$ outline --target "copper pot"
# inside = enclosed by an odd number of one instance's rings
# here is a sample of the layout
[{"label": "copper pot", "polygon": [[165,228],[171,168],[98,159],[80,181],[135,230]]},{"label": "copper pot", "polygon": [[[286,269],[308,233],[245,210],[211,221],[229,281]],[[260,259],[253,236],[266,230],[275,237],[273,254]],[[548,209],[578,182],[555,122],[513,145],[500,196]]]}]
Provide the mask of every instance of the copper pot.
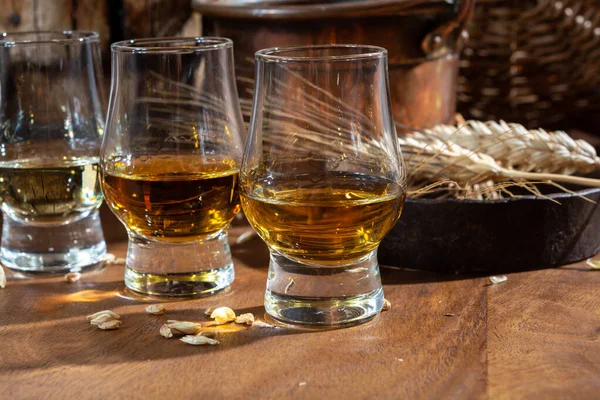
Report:
[{"label": "copper pot", "polygon": [[474,0],[458,0],[448,2],[443,0],[392,0],[342,1],[317,2],[310,0],[269,0],[265,1],[247,0],[193,0],[193,7],[203,14],[204,35],[231,37],[235,44],[236,71],[240,96],[244,98],[251,98],[253,71],[253,54],[260,49],[270,47],[307,44],[346,43],[379,45],[389,50],[389,70],[391,93],[396,121],[404,125],[416,128],[425,128],[436,124],[453,122],[456,106],[456,94],[458,71],[458,54],[464,27],[472,12]]}]

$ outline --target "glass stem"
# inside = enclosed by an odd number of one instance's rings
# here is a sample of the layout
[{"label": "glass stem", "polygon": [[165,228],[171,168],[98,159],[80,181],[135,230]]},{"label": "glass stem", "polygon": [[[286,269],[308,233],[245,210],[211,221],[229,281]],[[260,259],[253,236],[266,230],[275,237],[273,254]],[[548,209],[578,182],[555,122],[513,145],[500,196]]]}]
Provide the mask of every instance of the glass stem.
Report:
[{"label": "glass stem", "polygon": [[378,313],[383,306],[383,292],[377,260],[377,249],[351,266],[310,266],[290,259],[274,251],[271,252],[267,288],[265,296],[265,307],[268,314],[280,321],[296,325],[328,326],[360,323]]},{"label": "glass stem", "polygon": [[102,258],[106,253],[106,248],[98,210],[93,210],[90,214],[78,220],[64,225],[48,226],[33,226],[24,224],[11,218],[7,213],[3,213],[3,220],[2,237],[0,251],[0,262],[9,268],[29,273],[52,274],[62,274],[73,271],[81,271],[87,269],[101,267]]},{"label": "glass stem", "polygon": [[212,294],[229,286],[234,279],[234,271],[226,231],[213,239],[189,243],[166,243],[149,240],[130,233],[125,274],[125,283],[127,287],[136,292],[150,295],[176,297],[198,297]]}]

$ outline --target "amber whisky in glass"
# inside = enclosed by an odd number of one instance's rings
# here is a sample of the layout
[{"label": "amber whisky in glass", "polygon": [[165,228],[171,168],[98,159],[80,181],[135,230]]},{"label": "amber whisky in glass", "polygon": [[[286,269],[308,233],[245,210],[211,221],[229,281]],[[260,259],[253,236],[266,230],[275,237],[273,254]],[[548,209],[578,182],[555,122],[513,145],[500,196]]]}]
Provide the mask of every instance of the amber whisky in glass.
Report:
[{"label": "amber whisky in glass", "polygon": [[287,324],[317,327],[345,326],[366,321],[381,311],[384,299],[377,259],[377,246],[399,218],[405,199],[405,179],[403,162],[397,144],[389,97],[386,49],[372,46],[338,45],[318,45],[267,49],[256,52],[255,94],[250,129],[240,176],[240,196],[243,209],[250,223],[270,249],[270,259],[265,296],[265,310],[275,319]]},{"label": "amber whisky in glass", "polygon": [[119,42],[112,45],[113,61],[113,74],[106,135],[103,145],[100,167],[103,193],[110,208],[128,230],[129,239],[125,276],[125,283],[128,288],[140,294],[168,297],[190,297],[210,295],[229,286],[234,278],[234,268],[227,239],[227,228],[240,208],[238,189],[239,169],[242,153],[242,138],[245,134],[233,73],[233,43],[226,38],[155,38]]}]

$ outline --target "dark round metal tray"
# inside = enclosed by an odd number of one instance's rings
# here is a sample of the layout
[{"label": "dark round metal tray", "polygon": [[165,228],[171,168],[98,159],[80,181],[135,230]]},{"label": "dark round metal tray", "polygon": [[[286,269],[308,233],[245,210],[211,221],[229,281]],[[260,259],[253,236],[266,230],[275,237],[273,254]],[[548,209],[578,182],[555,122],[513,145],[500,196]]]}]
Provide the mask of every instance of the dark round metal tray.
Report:
[{"label": "dark round metal tray", "polygon": [[[379,246],[379,264],[415,269],[443,272],[466,273],[498,273],[554,267],[583,260],[600,252],[600,188],[578,190],[579,195],[564,193],[549,194],[548,197],[561,203],[557,204],[548,199],[531,195],[490,201],[448,199],[442,200],[420,199],[408,199],[399,221]],[[581,195],[594,202],[586,201]]]}]

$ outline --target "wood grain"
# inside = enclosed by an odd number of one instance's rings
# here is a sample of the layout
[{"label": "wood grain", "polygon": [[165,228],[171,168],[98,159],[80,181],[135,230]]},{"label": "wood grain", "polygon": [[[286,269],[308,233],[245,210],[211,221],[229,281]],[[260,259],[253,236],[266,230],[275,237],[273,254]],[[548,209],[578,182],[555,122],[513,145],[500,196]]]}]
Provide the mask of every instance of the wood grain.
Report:
[{"label": "wood grain", "polygon": [[72,24],[73,0],[53,0],[50,2],[43,0],[4,0],[0,2],[0,32],[34,31],[37,30],[66,30],[73,29]]},{"label": "wood grain", "polygon": [[[98,33],[100,38],[100,46],[104,57],[109,57],[103,60],[106,65],[110,61],[109,52],[110,39],[109,12],[106,1],[88,0],[76,0],[76,7],[73,11],[73,29],[94,31]],[[107,79],[111,79],[109,75]]]},{"label": "wood grain", "polygon": [[[592,398],[599,392],[600,272],[590,271],[583,263],[560,269],[511,274],[506,283],[490,286],[487,277],[468,278],[385,268],[383,274],[386,296],[394,306],[364,325],[339,330],[321,331],[252,328],[234,333],[220,333],[220,346],[192,346],[158,335],[159,326],[167,319],[205,321],[204,308],[225,304],[239,311],[264,316],[262,304],[268,254],[261,241],[254,239],[241,245],[231,244],[238,276],[231,288],[211,298],[167,303],[168,313],[157,317],[146,314],[143,308],[153,301],[126,293],[122,283],[123,266],[110,266],[99,272],[86,273],[78,283],[68,284],[59,278],[24,280],[9,272],[8,286],[0,292],[0,390],[4,398],[18,399],[33,398],[120,398],[137,399],[160,398],[297,399],[334,398],[352,399],[439,398]],[[84,315],[109,308],[121,314],[124,324],[118,331],[100,331],[88,325]],[[108,246],[115,255],[124,256],[126,244],[119,241]],[[234,239],[249,228],[235,226],[230,236]]]},{"label": "wood grain", "polygon": [[111,40],[120,40],[143,37],[176,36],[199,36],[201,32],[201,22],[200,15],[191,9],[190,0],[132,0],[114,1],[82,0],[0,0],[0,32],[10,32],[44,30],[91,30],[99,33],[107,79],[111,77],[109,68],[111,55],[109,47]]},{"label": "wood grain", "polygon": [[33,30],[35,26],[34,5],[34,0],[22,0],[20,1],[3,1],[2,7],[0,7],[0,32],[11,32]]},{"label": "wood grain", "polygon": [[600,271],[591,271],[583,263],[565,268],[512,275],[510,280],[501,286],[489,288],[488,305],[489,330],[488,345],[490,352],[490,397],[504,399],[527,398],[597,398],[600,392]]},{"label": "wood grain", "polygon": [[[126,36],[133,38],[174,36],[179,33],[192,14],[191,4],[189,0],[124,0],[125,20]],[[200,28],[198,26],[196,35],[199,35]]]}]

